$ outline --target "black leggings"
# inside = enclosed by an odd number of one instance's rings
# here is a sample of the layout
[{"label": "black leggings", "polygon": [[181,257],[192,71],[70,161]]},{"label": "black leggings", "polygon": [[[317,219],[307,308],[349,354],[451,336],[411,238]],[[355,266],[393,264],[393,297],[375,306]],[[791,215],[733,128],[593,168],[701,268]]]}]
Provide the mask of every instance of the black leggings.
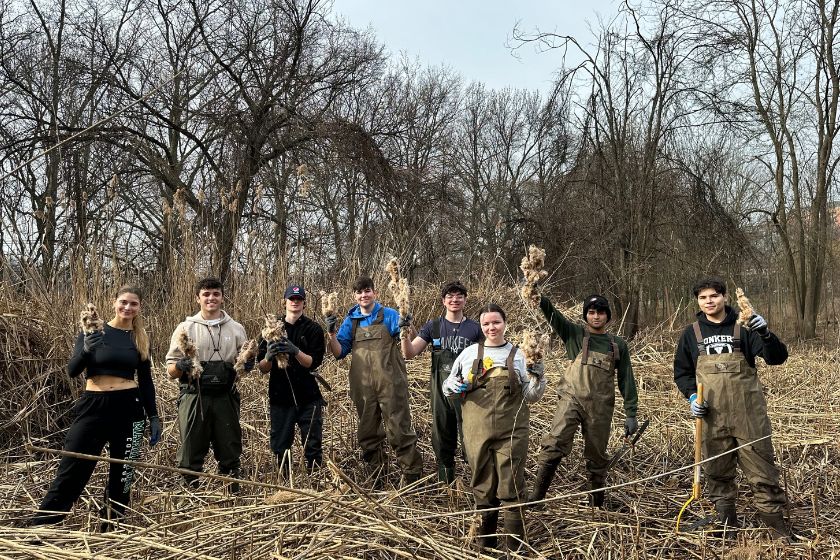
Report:
[{"label": "black leggings", "polygon": [[[145,419],[138,388],[123,390],[99,392],[85,391],[73,408],[75,419],[67,434],[64,445],[64,450],[93,455],[100,455],[104,446],[108,445],[111,458],[136,460],[139,456],[145,425]],[[96,465],[96,461],[65,457],[60,461],[56,477],[31,522],[35,525],[60,522],[66,514],[57,512],[69,512],[73,504],[80,496]],[[134,474],[134,467],[111,462],[108,481],[105,491],[104,505],[99,515],[104,518],[120,517],[129,501],[130,489]]]}]

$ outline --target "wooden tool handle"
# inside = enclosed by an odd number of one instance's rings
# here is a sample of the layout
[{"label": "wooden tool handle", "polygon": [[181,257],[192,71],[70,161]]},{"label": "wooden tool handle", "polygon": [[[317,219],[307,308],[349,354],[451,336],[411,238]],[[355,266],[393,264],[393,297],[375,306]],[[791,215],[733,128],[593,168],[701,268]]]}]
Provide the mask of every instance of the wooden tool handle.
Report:
[{"label": "wooden tool handle", "polygon": [[[700,482],[701,468],[699,464],[702,460],[702,432],[703,418],[695,418],[695,463],[693,487],[693,496],[696,500],[700,498]],[[697,392],[697,402],[703,405],[703,392],[704,388],[702,383],[698,383]]]}]

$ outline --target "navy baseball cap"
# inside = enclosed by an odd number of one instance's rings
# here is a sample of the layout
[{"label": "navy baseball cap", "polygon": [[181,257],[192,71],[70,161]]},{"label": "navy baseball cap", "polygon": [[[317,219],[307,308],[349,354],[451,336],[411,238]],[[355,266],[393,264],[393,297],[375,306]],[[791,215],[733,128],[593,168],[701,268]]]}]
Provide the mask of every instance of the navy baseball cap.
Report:
[{"label": "navy baseball cap", "polygon": [[284,295],[284,299],[288,299],[294,297],[298,297],[306,300],[306,294],[303,286],[294,284],[286,288]]}]

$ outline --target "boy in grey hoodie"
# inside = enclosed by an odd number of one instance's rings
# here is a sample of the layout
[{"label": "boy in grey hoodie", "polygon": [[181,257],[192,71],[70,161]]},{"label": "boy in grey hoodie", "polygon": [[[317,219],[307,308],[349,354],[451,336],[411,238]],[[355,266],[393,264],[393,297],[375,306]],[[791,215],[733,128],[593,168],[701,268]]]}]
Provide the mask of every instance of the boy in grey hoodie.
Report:
[{"label": "boy in grey hoodie", "polygon": [[[178,467],[200,472],[211,443],[221,474],[239,477],[242,440],[240,421],[240,395],[235,383],[236,377],[233,366],[240,349],[247,339],[245,329],[220,308],[224,300],[222,283],[217,278],[204,278],[197,283],[195,291],[200,311],[178,325],[172,335],[170,347],[166,357],[169,378],[179,379],[178,422],[182,441],[177,453]],[[192,361],[179,349],[178,338],[183,329],[196,345],[198,358],[203,370],[197,382],[191,379]],[[192,485],[198,482],[196,476],[184,476],[185,482]],[[230,491],[238,492],[238,484],[233,484]]]}]

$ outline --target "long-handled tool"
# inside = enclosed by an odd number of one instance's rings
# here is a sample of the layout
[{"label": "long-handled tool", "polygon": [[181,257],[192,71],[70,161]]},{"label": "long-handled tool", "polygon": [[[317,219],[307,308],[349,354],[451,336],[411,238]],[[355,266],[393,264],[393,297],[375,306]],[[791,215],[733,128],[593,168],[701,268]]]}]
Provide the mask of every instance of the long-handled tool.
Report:
[{"label": "long-handled tool", "polygon": [[[692,494],[682,507],[678,515],[676,523],[676,532],[679,532],[682,515],[690,504],[701,497],[701,487],[700,480],[701,476],[702,446],[702,431],[703,419],[699,417],[695,419],[695,454],[694,458],[695,464],[692,490]],[[697,402],[703,405],[703,384],[699,382],[697,392]]]}]

